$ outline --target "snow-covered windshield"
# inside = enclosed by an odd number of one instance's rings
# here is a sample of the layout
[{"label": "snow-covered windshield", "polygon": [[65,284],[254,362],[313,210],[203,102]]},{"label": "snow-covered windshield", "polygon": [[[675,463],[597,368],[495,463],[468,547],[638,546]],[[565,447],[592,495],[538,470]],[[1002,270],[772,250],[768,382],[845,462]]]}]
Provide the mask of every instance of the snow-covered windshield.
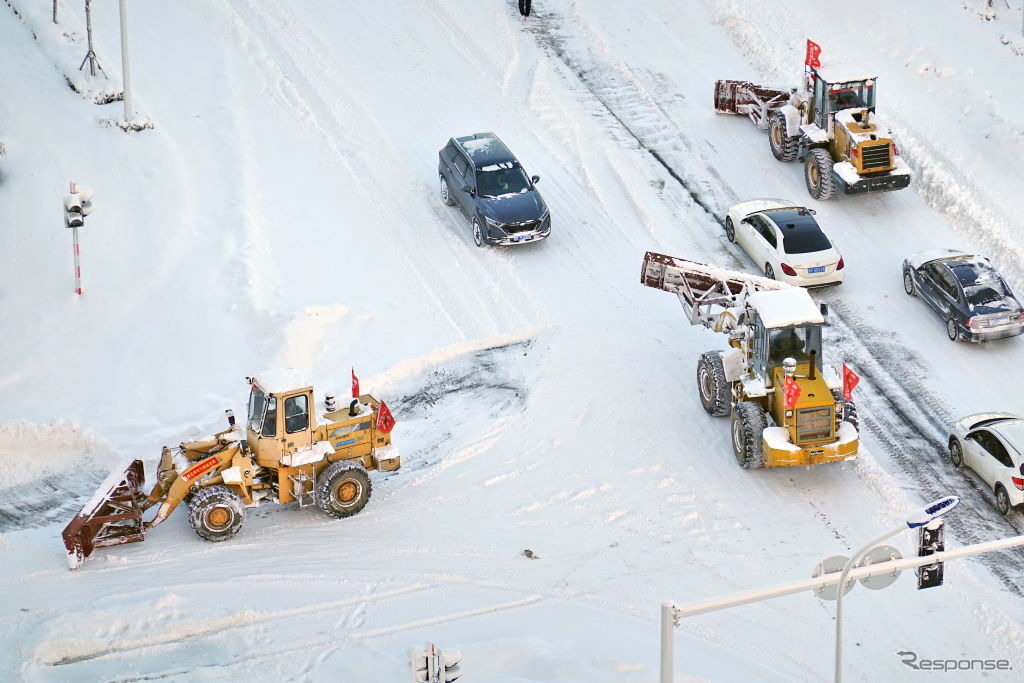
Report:
[{"label": "snow-covered windshield", "polygon": [[530,182],[522,168],[517,166],[508,168],[500,168],[493,170],[481,171],[477,172],[477,190],[479,195],[485,197],[493,197],[503,195],[520,193],[528,191],[530,187]]},{"label": "snow-covered windshield", "polygon": [[248,427],[259,434],[266,406],[266,395],[260,388],[253,386],[250,396],[249,404]]},{"label": "snow-covered windshield", "polygon": [[979,305],[1002,301],[1008,294],[1000,281],[994,281],[984,284],[965,288],[965,293],[968,303],[972,305]]},{"label": "snow-covered windshield", "polygon": [[971,305],[981,305],[1000,301],[1005,297],[1012,296],[995,270],[984,262],[963,260],[949,262],[950,269],[963,288],[967,301]]}]

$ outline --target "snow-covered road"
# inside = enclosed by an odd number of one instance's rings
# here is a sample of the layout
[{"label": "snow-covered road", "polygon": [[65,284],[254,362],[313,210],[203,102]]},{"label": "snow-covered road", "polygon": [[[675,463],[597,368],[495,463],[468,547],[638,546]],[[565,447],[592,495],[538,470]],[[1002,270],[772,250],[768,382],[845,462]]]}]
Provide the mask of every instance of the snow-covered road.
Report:
[{"label": "snow-covered road", "polygon": [[[463,649],[467,681],[651,681],[657,677],[657,606],[806,577],[825,555],[851,552],[926,499],[954,492],[966,501],[950,520],[947,546],[1020,533],[1021,516],[1000,520],[986,492],[947,464],[944,425],[968,412],[1021,409],[1021,339],[982,346],[949,343],[939,319],[900,289],[899,264],[908,253],[932,246],[966,247],[991,255],[1018,291],[1024,290],[1018,191],[1023,141],[1019,82],[1024,62],[999,41],[998,26],[955,4],[867,2],[864,11],[883,19],[844,54],[846,13],[807,2],[549,2],[524,21],[509,3],[448,0],[212,4],[192,1],[131,8],[137,107],[157,128],[132,136],[95,124],[121,105],[90,105],[66,88],[47,53],[13,12],[0,11],[0,53],[5,57],[9,96],[0,101],[0,218],[9,227],[0,278],[1,356],[0,463],[14,474],[0,482],[1,677],[30,680],[233,679],[246,676],[309,680],[405,680],[408,651],[428,640]],[[731,456],[727,424],[702,412],[692,378],[699,353],[724,346],[720,336],[687,325],[675,298],[641,287],[637,275],[645,249],[753,271],[717,222],[731,202],[775,195],[812,204],[849,265],[846,285],[815,296],[833,307],[825,359],[855,366],[864,442],[857,462],[809,470],[741,471]],[[67,572],[58,536],[64,510],[88,497],[107,469],[130,455],[154,463],[160,447],[216,428],[225,407],[242,408],[245,375],[287,368],[312,379],[320,392],[345,389],[350,367],[395,409],[403,469],[375,480],[374,499],[361,515],[338,523],[308,509],[260,507],[229,544],[205,544],[178,515],[136,544],[98,552],[81,571]],[[879,114],[888,117],[916,173],[913,187],[900,193],[816,202],[806,197],[800,166],[779,164],[749,120],[713,114],[710,95],[715,78],[755,78],[797,84],[807,36],[837,59],[860,60],[880,74]],[[950,564],[944,587],[917,593],[911,576],[880,593],[857,588],[847,604],[847,664],[851,680],[906,679],[897,650],[933,657],[1004,658],[1024,667],[1020,553]],[[830,674],[834,606],[805,595],[692,618],[677,631],[678,675],[703,679],[822,679]],[[450,136],[494,130],[535,174],[555,222],[550,240],[518,250],[476,249],[464,219],[437,199],[436,154]],[[84,298],[71,295],[69,242],[56,205],[69,179],[95,188],[98,208],[83,231]],[[98,53],[113,66],[118,47],[116,18],[96,11]],[[906,556],[917,551],[910,533],[896,542]]]}]

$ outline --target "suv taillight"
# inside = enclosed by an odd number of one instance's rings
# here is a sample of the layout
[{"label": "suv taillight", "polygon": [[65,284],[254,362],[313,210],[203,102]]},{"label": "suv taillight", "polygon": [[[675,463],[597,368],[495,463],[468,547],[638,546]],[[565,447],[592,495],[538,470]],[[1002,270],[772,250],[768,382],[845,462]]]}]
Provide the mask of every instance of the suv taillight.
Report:
[{"label": "suv taillight", "polygon": [[835,269],[838,270],[843,269],[845,265],[844,260],[841,256]]},{"label": "suv taillight", "polygon": [[1019,490],[1024,491],[1024,478],[1011,476],[1011,480],[1015,486]]},{"label": "suv taillight", "polygon": [[795,270],[792,267],[785,263],[781,263],[781,270],[787,275],[792,276],[796,276],[797,274]]}]

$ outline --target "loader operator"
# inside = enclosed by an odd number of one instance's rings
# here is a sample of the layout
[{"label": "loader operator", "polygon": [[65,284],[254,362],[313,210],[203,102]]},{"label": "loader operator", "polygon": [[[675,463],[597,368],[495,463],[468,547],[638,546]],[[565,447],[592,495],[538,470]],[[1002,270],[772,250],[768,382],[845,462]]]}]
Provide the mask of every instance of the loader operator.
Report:
[{"label": "loader operator", "polygon": [[804,340],[797,330],[792,328],[787,330],[780,330],[771,332],[769,345],[770,353],[770,359],[773,364],[781,363],[785,357],[792,357],[798,360],[807,360],[807,355],[804,348]]}]

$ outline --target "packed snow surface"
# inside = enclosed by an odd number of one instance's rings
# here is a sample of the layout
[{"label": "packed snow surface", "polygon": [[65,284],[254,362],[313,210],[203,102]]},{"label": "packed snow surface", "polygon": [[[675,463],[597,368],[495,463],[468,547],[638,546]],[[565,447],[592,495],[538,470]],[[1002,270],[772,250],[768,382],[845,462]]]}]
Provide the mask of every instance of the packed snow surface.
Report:
[{"label": "packed snow surface", "polygon": [[[1021,412],[1023,339],[979,345],[949,343],[941,319],[902,289],[900,267],[908,253],[952,247],[989,257],[1013,289],[1023,292],[1024,63],[1019,14],[1002,3],[862,0],[855,13],[870,19],[850,42],[850,5],[807,0],[537,1],[528,19],[510,1],[430,0],[128,3],[134,114],[156,127],[129,135],[111,124],[123,116],[122,102],[93,103],[121,90],[117,3],[92,3],[96,54],[110,81],[78,69],[86,52],[83,3],[58,3],[59,23],[51,23],[52,3],[7,0],[0,8],[4,95],[0,100],[0,226],[1,387],[0,435],[0,680],[409,680],[408,653],[429,641],[462,651],[465,682],[657,681],[659,607],[806,578],[825,556],[851,554],[927,501],[954,493],[964,500],[947,518],[947,549],[1021,533],[1021,513],[1002,519],[980,478],[952,469],[945,451],[951,422],[980,410]],[[862,449],[857,460],[807,469],[742,470],[732,456],[729,423],[703,411],[693,376],[701,352],[726,348],[725,337],[688,323],[673,296],[641,285],[637,276],[647,249],[755,274],[721,228],[727,208],[747,198],[785,196],[816,209],[821,227],[841,240],[849,276],[841,287],[814,296],[831,304],[822,360],[855,368]],[[75,573],[67,570],[59,532],[114,467],[142,457],[151,483],[161,449],[223,428],[225,407],[245,415],[246,376],[286,373],[343,398],[354,366],[362,386],[394,411],[401,470],[372,474],[373,496],[361,514],[341,521],[295,505],[250,507],[239,535],[221,544],[198,540],[182,508],[138,543],[99,550]],[[914,173],[910,189],[818,203],[806,196],[801,165],[776,162],[764,134],[744,116],[716,115],[710,101],[716,78],[798,85],[807,37],[822,45],[822,60],[878,75],[878,108]],[[944,586],[917,592],[911,572],[881,592],[855,587],[845,602],[845,668],[848,680],[906,680],[927,676],[902,664],[901,651],[926,659],[1008,659],[1014,671],[985,671],[986,680],[1015,680],[1024,663],[1023,554],[1005,552],[947,563]],[[822,680],[832,676],[834,605],[807,593],[688,618],[675,630],[675,680]],[[474,247],[468,221],[438,198],[437,151],[448,139],[492,129],[541,183],[553,225],[549,239],[516,250]],[[73,294],[71,237],[58,208],[71,180],[95,190],[95,209],[80,232],[83,296]],[[917,538],[909,532],[891,540],[906,557],[916,554]]]}]

